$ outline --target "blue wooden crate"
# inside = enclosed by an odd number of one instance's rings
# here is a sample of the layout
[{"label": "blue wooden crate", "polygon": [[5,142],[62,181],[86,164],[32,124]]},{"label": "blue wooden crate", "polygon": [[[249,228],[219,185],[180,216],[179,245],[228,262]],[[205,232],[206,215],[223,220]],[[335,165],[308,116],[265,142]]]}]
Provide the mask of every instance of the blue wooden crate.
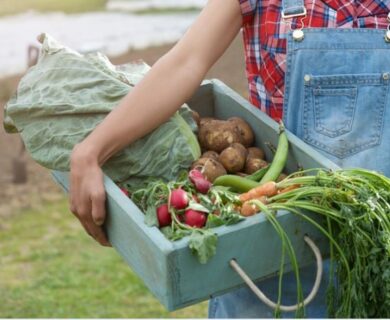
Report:
[{"label": "blue wooden crate", "polygon": [[[229,265],[230,259],[235,259],[253,280],[269,277],[277,272],[280,266],[281,241],[271,225],[261,213],[232,226],[223,226],[213,229],[218,236],[217,253],[207,264],[203,265],[192,255],[188,247],[188,237],[172,243],[166,239],[157,227],[149,227],[144,224],[144,214],[121,191],[109,178],[105,177],[108,216],[105,226],[111,244],[144,282],[149,289],[166,308],[171,311],[209,299],[243,285],[243,281]],[[218,80],[205,81],[188,104],[203,116],[211,116],[221,119],[238,116],[248,121],[255,133],[256,145],[264,149],[268,160],[272,158],[272,153],[264,143],[268,142],[276,146],[278,138],[278,124],[266,115],[255,108],[247,101]],[[302,239],[307,233],[319,247],[325,257],[328,253],[328,242],[324,236],[312,226],[287,212],[278,212],[277,218],[291,239],[301,266],[307,265],[314,262],[314,255]],[[337,166],[293,135],[288,133],[290,144],[287,172],[295,172],[299,167],[339,169]],[[53,171],[53,177],[67,192],[69,186],[68,173]],[[286,270],[291,270],[290,265],[286,261]]]}]

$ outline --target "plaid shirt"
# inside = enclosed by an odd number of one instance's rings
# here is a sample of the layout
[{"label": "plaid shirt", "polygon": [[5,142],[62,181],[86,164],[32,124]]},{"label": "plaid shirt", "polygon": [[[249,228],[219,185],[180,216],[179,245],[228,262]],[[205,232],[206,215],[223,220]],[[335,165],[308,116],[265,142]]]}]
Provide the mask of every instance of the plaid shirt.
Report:
[{"label": "plaid shirt", "polygon": [[[249,84],[250,102],[276,120],[282,119],[284,87],[284,77],[286,66],[286,33],[291,29],[299,28],[303,17],[292,18],[285,21],[281,20],[282,0],[239,0],[243,18],[243,31],[246,62],[246,71]],[[307,11],[307,15],[303,20],[304,27],[355,28],[388,28],[387,14],[390,10],[390,0],[304,0]]]}]

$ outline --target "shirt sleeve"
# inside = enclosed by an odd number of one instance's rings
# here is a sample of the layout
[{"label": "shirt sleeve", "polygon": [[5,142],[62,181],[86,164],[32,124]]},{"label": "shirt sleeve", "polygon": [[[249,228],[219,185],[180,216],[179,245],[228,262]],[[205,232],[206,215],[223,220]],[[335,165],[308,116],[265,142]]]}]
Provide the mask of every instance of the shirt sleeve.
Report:
[{"label": "shirt sleeve", "polygon": [[244,25],[250,23],[253,19],[254,15],[255,17],[256,8],[258,0],[239,0],[242,16]]}]

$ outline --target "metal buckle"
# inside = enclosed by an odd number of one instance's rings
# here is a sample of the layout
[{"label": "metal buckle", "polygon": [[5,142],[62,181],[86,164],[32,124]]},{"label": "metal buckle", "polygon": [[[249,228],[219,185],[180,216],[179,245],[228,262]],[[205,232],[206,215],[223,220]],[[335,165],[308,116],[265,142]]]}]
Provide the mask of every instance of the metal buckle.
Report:
[{"label": "metal buckle", "polygon": [[306,8],[304,6],[304,11],[301,13],[290,14],[286,14],[285,15],[284,10],[282,10],[281,15],[283,19],[287,19],[301,16],[306,16],[307,12]]}]

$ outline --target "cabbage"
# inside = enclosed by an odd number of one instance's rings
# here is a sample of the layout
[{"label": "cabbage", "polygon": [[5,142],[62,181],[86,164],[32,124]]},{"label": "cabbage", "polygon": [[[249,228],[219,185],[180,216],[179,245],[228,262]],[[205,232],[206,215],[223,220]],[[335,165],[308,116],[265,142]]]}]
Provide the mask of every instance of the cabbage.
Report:
[{"label": "cabbage", "polygon": [[[83,140],[105,117],[148,71],[149,67],[142,63],[133,64],[117,67],[113,66],[105,56],[99,53],[82,55],[62,45],[49,36],[44,34],[41,53],[37,65],[31,68],[21,81],[17,91],[5,107],[4,127],[9,133],[19,132],[32,158],[46,168],[63,171],[69,171],[70,155],[74,145]],[[152,179],[175,180],[183,170],[188,169],[192,162],[200,157],[200,148],[195,135],[197,127],[191,115],[191,110],[185,105],[166,122],[149,134],[133,143],[107,161],[103,168],[104,172],[116,182],[125,183],[132,190],[143,186]]]}]

